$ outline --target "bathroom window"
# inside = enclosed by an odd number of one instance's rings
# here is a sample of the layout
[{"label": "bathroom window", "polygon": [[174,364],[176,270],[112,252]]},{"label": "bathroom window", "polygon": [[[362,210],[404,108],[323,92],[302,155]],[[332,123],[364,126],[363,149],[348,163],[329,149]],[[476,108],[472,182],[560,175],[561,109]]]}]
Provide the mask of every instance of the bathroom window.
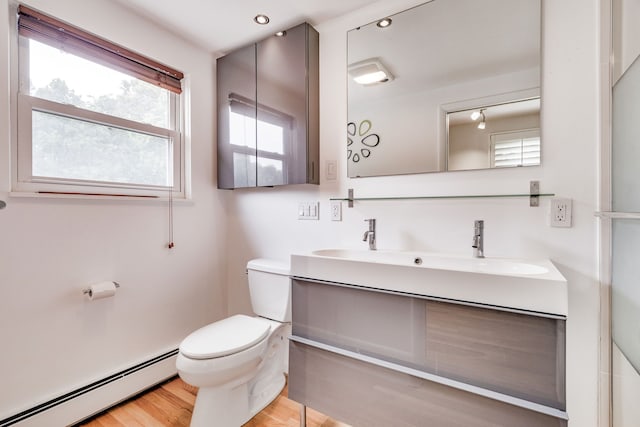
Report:
[{"label": "bathroom window", "polygon": [[540,129],[530,129],[517,131],[499,133],[495,133],[490,136],[491,146],[491,168],[526,166],[540,165]]},{"label": "bathroom window", "polygon": [[44,14],[21,5],[18,9],[18,33],[17,148],[15,156],[14,190],[41,193],[67,193],[148,196],[155,197],[184,196],[184,165],[183,118],[181,97],[183,74],[168,67]]}]

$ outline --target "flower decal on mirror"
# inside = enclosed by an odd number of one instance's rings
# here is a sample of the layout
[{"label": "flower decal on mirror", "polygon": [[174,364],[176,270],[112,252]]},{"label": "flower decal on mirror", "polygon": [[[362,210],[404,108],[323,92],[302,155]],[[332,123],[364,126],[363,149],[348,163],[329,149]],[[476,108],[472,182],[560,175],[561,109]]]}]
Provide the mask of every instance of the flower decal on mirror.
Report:
[{"label": "flower decal on mirror", "polygon": [[[357,125],[353,122],[349,122],[347,125],[348,138],[347,145],[347,158],[357,164],[362,158],[369,158],[372,152],[370,148],[373,148],[379,145],[380,141],[380,137],[376,134],[370,132],[372,125],[371,120],[363,120]],[[358,138],[358,143],[354,148],[354,139]]]}]

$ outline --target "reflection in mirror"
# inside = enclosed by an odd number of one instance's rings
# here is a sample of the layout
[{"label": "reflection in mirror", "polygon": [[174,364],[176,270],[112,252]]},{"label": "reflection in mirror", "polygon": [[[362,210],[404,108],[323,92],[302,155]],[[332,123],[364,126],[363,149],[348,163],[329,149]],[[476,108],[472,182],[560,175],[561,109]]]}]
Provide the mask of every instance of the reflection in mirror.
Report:
[{"label": "reflection in mirror", "polygon": [[[285,184],[284,168],[287,158],[285,149],[292,145],[292,133],[295,123],[295,118],[280,111],[261,104],[257,104],[252,100],[231,92],[228,97],[229,101],[229,120],[228,124],[229,140],[233,154],[234,174],[234,187],[271,186]],[[260,135],[260,148],[256,148],[256,135]]]},{"label": "reflection in mirror", "polygon": [[540,165],[540,98],[535,98],[508,103],[455,112],[447,113],[447,171],[508,167]]},{"label": "reflection in mirror", "polygon": [[318,34],[307,22],[289,29],[281,36],[274,35],[258,42],[233,51],[217,59],[218,165],[218,188],[227,189],[309,183],[317,183],[318,134],[317,129],[317,58]]},{"label": "reflection in mirror", "polygon": [[[494,167],[490,155],[486,153],[484,162],[471,162],[456,166],[451,150],[447,150],[447,119],[448,113],[513,103],[540,96],[540,0],[433,0],[389,17],[390,25],[382,26],[376,21],[348,32],[348,113],[347,137],[348,177],[360,177],[418,173]],[[538,115],[537,124],[527,127],[532,130],[540,127]]]}]

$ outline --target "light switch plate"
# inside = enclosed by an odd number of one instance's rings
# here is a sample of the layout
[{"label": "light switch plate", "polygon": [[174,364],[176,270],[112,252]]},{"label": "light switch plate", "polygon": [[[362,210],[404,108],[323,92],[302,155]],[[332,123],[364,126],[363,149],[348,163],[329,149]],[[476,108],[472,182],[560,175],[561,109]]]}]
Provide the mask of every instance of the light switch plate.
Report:
[{"label": "light switch plate", "polygon": [[337,161],[335,160],[328,160],[325,162],[326,168],[326,179],[329,181],[333,181],[337,179]]},{"label": "light switch plate", "polygon": [[319,202],[302,202],[298,204],[298,220],[319,220]]}]

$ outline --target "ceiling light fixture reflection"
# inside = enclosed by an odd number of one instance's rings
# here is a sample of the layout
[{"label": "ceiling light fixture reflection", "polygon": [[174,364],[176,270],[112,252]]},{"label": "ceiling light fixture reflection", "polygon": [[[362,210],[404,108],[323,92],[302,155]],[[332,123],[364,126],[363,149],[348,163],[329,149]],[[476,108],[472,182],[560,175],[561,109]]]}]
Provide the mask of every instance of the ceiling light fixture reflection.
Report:
[{"label": "ceiling light fixture reflection", "polygon": [[390,18],[384,18],[380,20],[379,20],[376,25],[380,28],[385,28],[389,27],[392,23],[392,19]]},{"label": "ceiling light fixture reflection", "polygon": [[268,24],[270,20],[269,17],[263,14],[259,14],[254,17],[254,22],[258,23],[256,24],[264,25]]},{"label": "ceiling light fixture reflection", "polygon": [[486,118],[484,113],[482,109],[480,112],[481,121],[478,123],[477,128],[481,130],[484,130],[486,127]]},{"label": "ceiling light fixture reflection", "polygon": [[350,64],[348,68],[348,73],[355,82],[362,85],[370,85],[392,81],[394,77],[378,58],[370,58],[356,63]]},{"label": "ceiling light fixture reflection", "polygon": [[473,111],[470,116],[470,118],[474,121],[478,120],[480,117],[481,119],[480,123],[477,126],[477,128],[482,130],[486,128],[486,118],[484,113],[485,109],[481,109],[478,111]]},{"label": "ceiling light fixture reflection", "polygon": [[285,31],[277,31],[279,32],[275,33],[275,36],[279,37],[283,37],[287,35],[287,32]]}]

